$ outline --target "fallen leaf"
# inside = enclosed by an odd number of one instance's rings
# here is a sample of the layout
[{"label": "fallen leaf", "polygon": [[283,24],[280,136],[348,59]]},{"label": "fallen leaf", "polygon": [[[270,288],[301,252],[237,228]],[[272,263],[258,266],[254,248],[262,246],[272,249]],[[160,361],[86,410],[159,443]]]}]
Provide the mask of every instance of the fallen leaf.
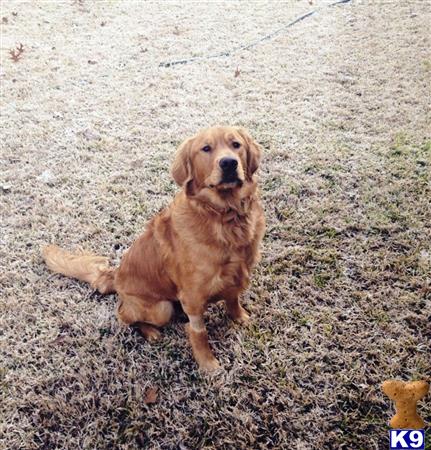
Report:
[{"label": "fallen leaf", "polygon": [[151,404],[156,403],[158,396],[158,388],[156,387],[152,387],[148,388],[145,394],[144,401],[145,404]]},{"label": "fallen leaf", "polygon": [[14,49],[9,50],[10,58],[15,62],[16,62],[21,59],[22,54],[24,51],[24,47],[22,43]]}]

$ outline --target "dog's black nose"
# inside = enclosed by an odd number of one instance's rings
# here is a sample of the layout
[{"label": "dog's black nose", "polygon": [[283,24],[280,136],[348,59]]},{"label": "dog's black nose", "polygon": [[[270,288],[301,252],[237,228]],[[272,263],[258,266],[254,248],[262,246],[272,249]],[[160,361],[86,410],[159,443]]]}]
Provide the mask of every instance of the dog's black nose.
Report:
[{"label": "dog's black nose", "polygon": [[228,157],[225,157],[221,159],[219,163],[220,166],[223,171],[233,171],[236,169],[238,165],[238,161],[236,159]]}]

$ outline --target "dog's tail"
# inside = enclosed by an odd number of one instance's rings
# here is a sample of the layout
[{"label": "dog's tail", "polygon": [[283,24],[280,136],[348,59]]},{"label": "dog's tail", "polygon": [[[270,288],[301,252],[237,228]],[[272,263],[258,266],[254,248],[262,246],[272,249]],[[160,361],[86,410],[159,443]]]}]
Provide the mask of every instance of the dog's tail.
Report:
[{"label": "dog's tail", "polygon": [[82,252],[78,253],[70,253],[54,245],[48,245],[43,250],[43,256],[47,265],[52,271],[90,283],[91,286],[103,294],[113,293],[116,292],[114,280],[116,269],[109,266],[108,262],[108,258]]}]

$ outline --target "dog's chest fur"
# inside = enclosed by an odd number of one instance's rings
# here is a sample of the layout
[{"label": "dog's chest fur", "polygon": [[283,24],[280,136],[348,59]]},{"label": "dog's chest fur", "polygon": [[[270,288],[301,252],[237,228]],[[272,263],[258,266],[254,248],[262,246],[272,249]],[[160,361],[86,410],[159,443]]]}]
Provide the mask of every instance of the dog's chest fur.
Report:
[{"label": "dog's chest fur", "polygon": [[262,237],[264,225],[263,213],[257,196],[250,197],[236,207],[229,207],[222,211],[191,202],[184,196],[180,196],[171,207],[164,211],[157,220],[156,235],[159,251],[163,256],[163,271],[174,283],[178,292],[199,292],[199,296],[209,298],[215,297],[233,289],[241,291],[248,285],[251,269],[257,259],[258,244]]},{"label": "dog's chest fur", "polygon": [[[209,274],[211,277],[208,284],[209,295],[216,295],[232,287],[241,288],[245,288],[248,282],[250,274],[250,270],[254,259],[254,254],[257,250],[254,242],[257,238],[257,225],[256,214],[238,214],[235,210],[222,216],[219,221],[211,221],[209,228],[204,235],[203,248],[199,249],[199,255],[203,264],[208,264]],[[207,242],[205,236],[209,238]]]}]

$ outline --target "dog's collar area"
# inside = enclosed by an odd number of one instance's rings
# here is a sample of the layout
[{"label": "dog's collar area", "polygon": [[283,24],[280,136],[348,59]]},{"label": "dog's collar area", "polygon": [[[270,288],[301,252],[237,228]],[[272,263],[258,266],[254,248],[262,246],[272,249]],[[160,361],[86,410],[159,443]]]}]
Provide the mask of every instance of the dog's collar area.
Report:
[{"label": "dog's collar area", "polygon": [[215,205],[206,203],[204,206],[212,212],[220,216],[222,223],[228,223],[233,221],[236,219],[241,219],[247,216],[249,211],[251,202],[251,198],[243,198],[240,203],[239,208],[234,208],[230,206],[224,208],[218,207]]},{"label": "dog's collar area", "polygon": [[[218,190],[218,196],[214,198],[210,195],[205,195],[205,189],[195,195],[189,196],[189,198],[195,205],[208,213],[219,216],[222,223],[228,223],[234,221],[242,220],[249,215],[253,203],[257,200],[255,183],[247,183],[242,186],[240,190],[234,193],[232,189],[224,192],[224,196],[222,190]],[[211,188],[207,187],[207,193],[214,192]]]}]

